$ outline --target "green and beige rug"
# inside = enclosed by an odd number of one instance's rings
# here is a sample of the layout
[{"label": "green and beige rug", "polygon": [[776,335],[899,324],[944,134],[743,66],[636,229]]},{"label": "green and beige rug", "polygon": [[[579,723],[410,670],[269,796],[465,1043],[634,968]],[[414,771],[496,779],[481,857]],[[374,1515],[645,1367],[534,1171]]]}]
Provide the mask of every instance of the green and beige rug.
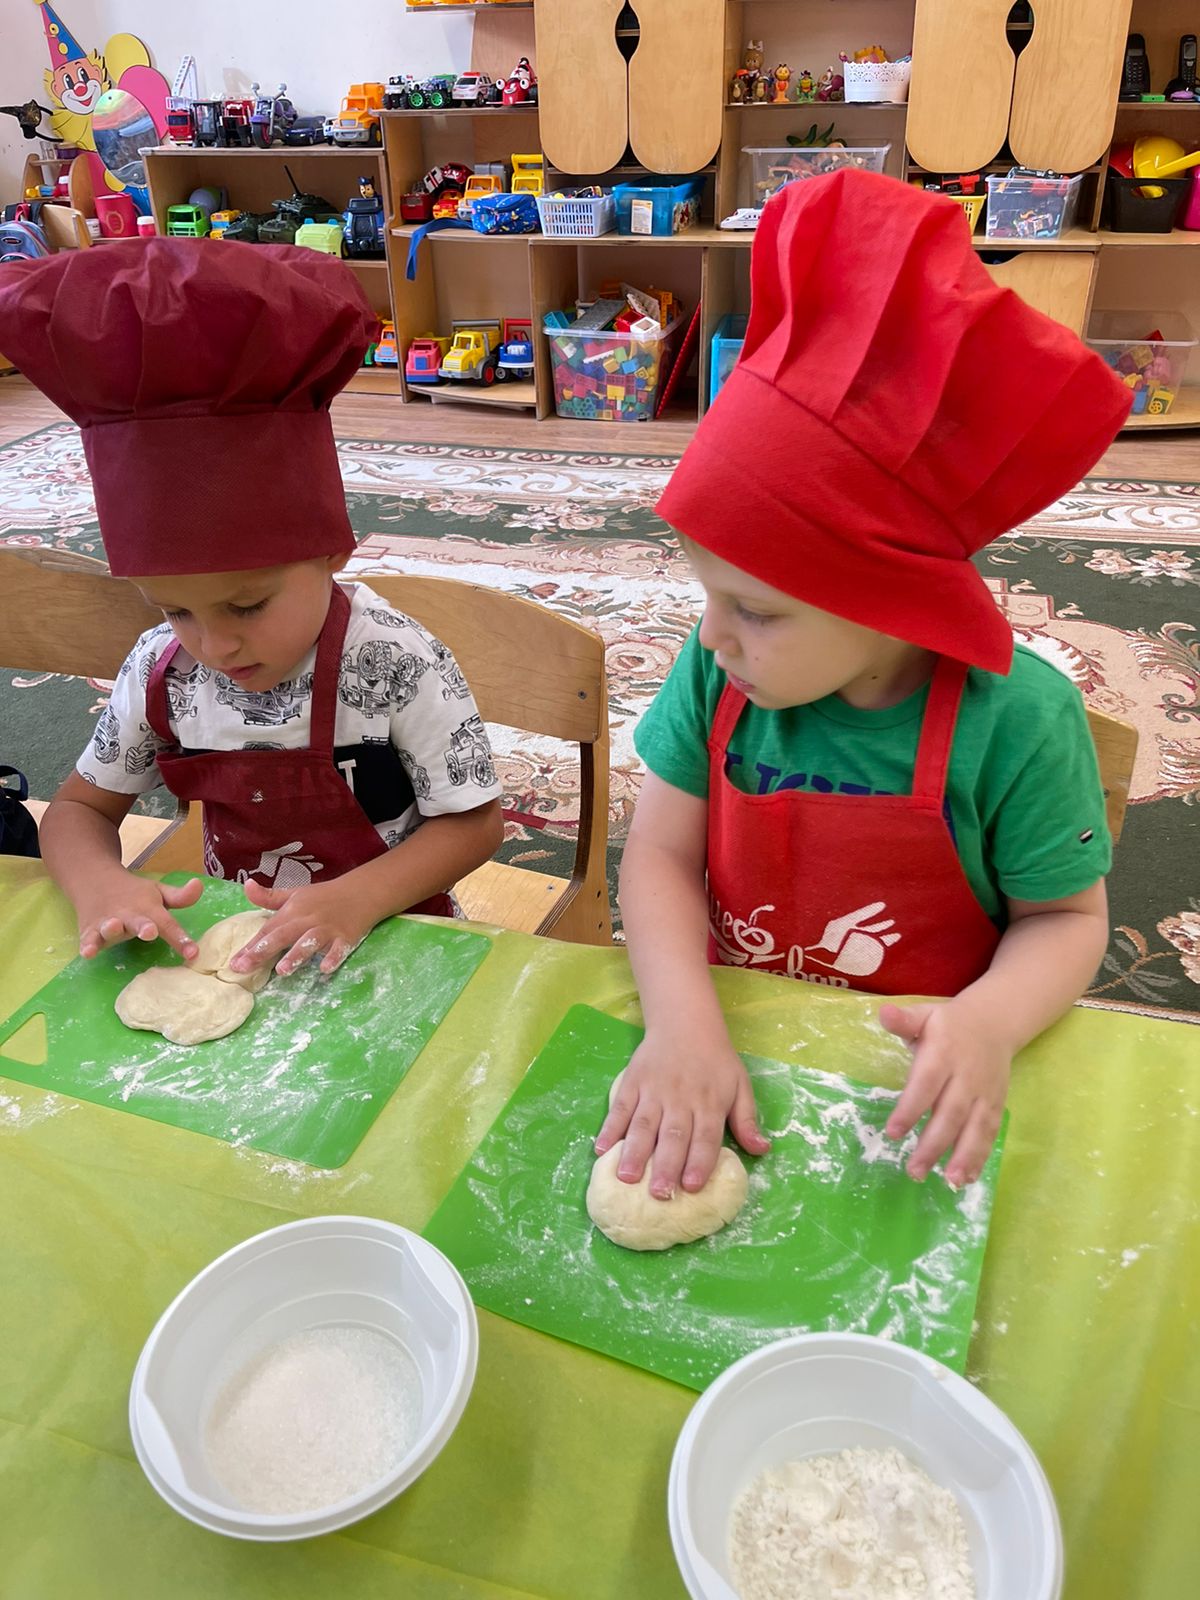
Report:
[{"label": "green and beige rug", "polygon": [[[1019,637],[1071,675],[1093,707],[1137,724],[1141,738],[1130,811],[1110,884],[1114,930],[1105,965],[1091,993],[1096,1003],[1192,1020],[1200,1019],[1200,484],[1090,481],[1034,521],[983,552],[979,565]],[[614,873],[640,781],[631,734],[698,615],[699,590],[653,506],[673,464],[669,457],[346,440],[339,444],[351,515],[361,542],[351,570],[422,572],[486,583],[538,601],[597,630],[607,642],[612,722],[610,860]],[[102,554],[82,452],[75,429],[61,424],[0,449],[0,542]],[[107,684],[6,672],[0,675],[0,759],[26,768],[36,794],[46,796],[69,769],[106,699]],[[562,871],[573,852],[579,776],[567,750],[551,741],[498,733],[496,755],[510,813],[504,859],[551,871]],[[618,435],[624,446],[636,442],[632,429]],[[204,493],[202,481],[180,492]]]}]

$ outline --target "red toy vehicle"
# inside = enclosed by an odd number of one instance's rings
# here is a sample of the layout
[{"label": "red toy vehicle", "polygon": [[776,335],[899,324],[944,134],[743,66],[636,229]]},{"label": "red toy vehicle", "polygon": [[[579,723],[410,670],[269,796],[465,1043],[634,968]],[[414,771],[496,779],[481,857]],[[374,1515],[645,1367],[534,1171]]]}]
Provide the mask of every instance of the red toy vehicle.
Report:
[{"label": "red toy vehicle", "polygon": [[527,104],[536,104],[538,97],[536,76],[527,57],[522,57],[514,68],[512,73],[504,82],[502,88],[502,104],[509,107]]},{"label": "red toy vehicle", "polygon": [[405,366],[405,379],[408,384],[431,385],[440,383],[440,368],[451,341],[445,337],[431,336],[415,337],[408,348]]},{"label": "red toy vehicle", "polygon": [[196,141],[196,122],[190,102],[172,107],[168,101],[165,136],[168,142],[179,145],[193,145]]},{"label": "red toy vehicle", "polygon": [[408,191],[400,198],[400,216],[403,222],[414,223],[429,221],[433,214],[433,202],[429,193],[423,190]]}]

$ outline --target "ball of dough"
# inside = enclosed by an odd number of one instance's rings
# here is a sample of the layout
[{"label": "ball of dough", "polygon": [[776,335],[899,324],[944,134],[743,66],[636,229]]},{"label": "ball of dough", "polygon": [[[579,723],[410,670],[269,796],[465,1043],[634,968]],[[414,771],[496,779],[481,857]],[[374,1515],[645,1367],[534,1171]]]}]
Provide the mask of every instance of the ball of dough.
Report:
[{"label": "ball of dough", "polygon": [[155,967],[139,974],[122,990],[114,1005],[120,1020],[130,1028],[160,1032],[170,1043],[192,1045],[228,1035],[244,1022],[255,1005],[252,993],[239,986],[181,967]]},{"label": "ball of dough", "polygon": [[695,1194],[679,1189],[670,1200],[659,1200],[650,1194],[650,1163],[637,1184],[628,1184],[618,1179],[617,1172],[624,1140],[618,1142],[595,1162],[587,1192],[586,1205],[591,1220],[612,1242],[632,1250],[663,1250],[677,1244],[693,1242],[714,1233],[732,1221],[746,1202],[748,1187],[747,1172],[735,1153],[723,1145],[714,1171],[704,1188]]},{"label": "ball of dough", "polygon": [[195,972],[213,975],[222,982],[237,985],[254,993],[262,988],[272,976],[272,966],[270,962],[247,973],[233,971],[229,965],[230,960],[245,945],[254,939],[264,925],[275,913],[254,909],[232,915],[214,924],[199,938],[199,953],[189,964]]}]

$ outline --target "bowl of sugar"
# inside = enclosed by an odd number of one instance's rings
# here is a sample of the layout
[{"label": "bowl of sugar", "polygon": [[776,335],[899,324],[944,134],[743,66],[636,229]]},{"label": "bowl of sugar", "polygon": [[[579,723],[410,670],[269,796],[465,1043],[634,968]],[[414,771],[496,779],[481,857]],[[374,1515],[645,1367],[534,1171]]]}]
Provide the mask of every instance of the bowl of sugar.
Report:
[{"label": "bowl of sugar", "polygon": [[326,1216],[289,1223],[248,1239],[212,1262],[173,1301],[150,1334],[136,1366],[130,1391],[130,1429],[137,1458],[152,1486],[176,1511],[209,1530],[249,1540],[280,1541],[306,1538],[343,1528],[385,1505],[423,1473],[449,1439],[466,1406],[477,1366],[478,1336],[474,1308],[458,1271],[436,1248],[402,1227],[368,1217]]},{"label": "bowl of sugar", "polygon": [[726,1370],[697,1401],[677,1440],[669,1479],[668,1516],[676,1560],[692,1600],[868,1600],[919,1594],[952,1600],[1059,1600],[1063,1578],[1062,1538],[1052,1490],[1032,1450],[1004,1413],[966,1381],[917,1351],[884,1339],[858,1334],[816,1333],[789,1337],[750,1353]]}]

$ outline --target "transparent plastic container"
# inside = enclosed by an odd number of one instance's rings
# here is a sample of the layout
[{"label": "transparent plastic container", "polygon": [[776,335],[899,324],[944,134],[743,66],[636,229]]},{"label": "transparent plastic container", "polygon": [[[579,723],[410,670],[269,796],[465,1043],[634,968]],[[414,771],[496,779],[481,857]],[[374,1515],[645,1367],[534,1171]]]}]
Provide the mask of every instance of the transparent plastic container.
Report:
[{"label": "transparent plastic container", "polygon": [[1185,317],[1172,311],[1163,313],[1110,311],[1092,314],[1085,340],[1133,391],[1133,415],[1164,416],[1172,410],[1199,340]]},{"label": "transparent plastic container", "polygon": [[618,231],[624,235],[670,236],[698,224],[704,185],[702,176],[654,185],[616,184],[613,189]]},{"label": "transparent plastic container", "polygon": [[679,318],[654,333],[637,335],[613,331],[577,331],[548,324],[543,328],[548,341],[557,415],[572,419],[616,422],[652,420],[661,389],[670,371],[675,335],[680,326]]},{"label": "transparent plastic container", "polygon": [[1074,224],[1083,180],[1082,174],[1070,177],[1048,178],[991,176],[987,178],[988,200],[985,236],[994,239],[1046,239],[1059,237]]},{"label": "transparent plastic container", "polygon": [[715,400],[741,354],[748,322],[748,316],[731,313],[723,317],[714,332],[711,343],[710,366],[710,403]]},{"label": "transparent plastic container", "polygon": [[760,206],[773,194],[790,182],[822,175],[848,167],[882,173],[892,145],[888,144],[847,148],[803,147],[743,147],[743,153],[751,159],[751,205]]}]

